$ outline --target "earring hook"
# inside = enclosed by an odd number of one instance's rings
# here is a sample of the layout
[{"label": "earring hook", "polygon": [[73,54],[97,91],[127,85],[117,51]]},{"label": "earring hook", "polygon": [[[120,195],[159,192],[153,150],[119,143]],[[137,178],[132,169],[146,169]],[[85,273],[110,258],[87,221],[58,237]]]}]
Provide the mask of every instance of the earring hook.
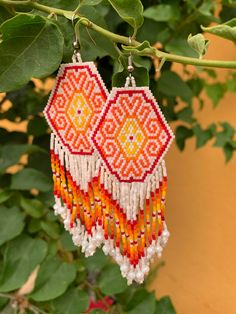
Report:
[{"label": "earring hook", "polygon": [[76,12],[75,12],[72,17],[71,19],[73,30],[74,28],[75,41],[73,43],[73,48],[76,50],[80,49],[79,48],[79,44],[77,34],[75,28],[76,24],[75,26],[75,22],[74,19],[75,21]]},{"label": "earring hook", "polygon": [[74,28],[75,41],[73,43],[74,52],[73,53],[72,60],[74,63],[78,62],[82,62],[81,56],[79,51],[80,47],[80,45],[78,39],[76,30],[75,17],[77,13],[76,11],[75,11],[71,19],[73,30]]},{"label": "earring hook", "polygon": [[[132,59],[132,55],[131,51],[128,57],[128,64],[127,69],[129,73],[129,74],[126,79],[125,87],[129,87],[130,83],[134,88],[136,85],[135,79],[132,75],[133,70],[134,72],[134,68],[132,60],[133,58]],[[132,43],[132,39],[133,38],[129,37],[129,45],[133,44]]]},{"label": "earring hook", "polygon": [[[134,68],[132,62],[132,54],[130,51],[130,54],[128,58],[128,65],[127,69],[130,74],[129,73],[130,77],[132,72],[133,72]],[[129,37],[129,44],[130,46],[132,42],[132,38],[130,37]]]}]

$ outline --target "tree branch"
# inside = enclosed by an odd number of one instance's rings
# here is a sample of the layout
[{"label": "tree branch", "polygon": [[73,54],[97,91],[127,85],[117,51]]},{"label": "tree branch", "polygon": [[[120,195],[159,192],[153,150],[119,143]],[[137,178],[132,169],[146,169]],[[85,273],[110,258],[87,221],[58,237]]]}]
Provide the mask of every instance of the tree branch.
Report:
[{"label": "tree branch", "polygon": [[[169,61],[188,65],[192,65],[206,67],[236,69],[236,61],[214,60],[204,60],[196,58],[186,57],[178,55],[167,53],[154,48],[148,49],[148,47],[143,55],[151,57],[156,57],[161,59],[165,58],[166,61]],[[64,10],[40,4],[32,0],[12,1],[14,0],[0,0],[0,4],[7,6],[15,6],[22,5],[28,7],[33,8],[37,10],[51,14],[52,13],[63,16],[66,18],[71,20],[74,14],[73,11]],[[87,27],[92,29],[110,39],[114,42],[123,44],[129,46],[135,47],[140,45],[141,43],[133,39],[130,42],[128,37],[116,34],[105,29],[95,24],[91,21],[82,17],[76,12],[76,17],[81,19],[80,23]]]}]

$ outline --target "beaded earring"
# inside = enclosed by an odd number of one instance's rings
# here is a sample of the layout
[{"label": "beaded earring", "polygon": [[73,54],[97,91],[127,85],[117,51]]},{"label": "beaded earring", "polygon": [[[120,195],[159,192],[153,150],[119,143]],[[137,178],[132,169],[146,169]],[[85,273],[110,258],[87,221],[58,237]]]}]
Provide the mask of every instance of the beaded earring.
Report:
[{"label": "beaded earring", "polygon": [[99,117],[107,99],[108,92],[99,73],[93,62],[82,62],[77,38],[74,44],[74,52],[71,63],[61,65],[56,78],[56,82],[44,111],[46,119],[52,131],[50,148],[51,156],[51,164],[53,176],[55,203],[54,207],[55,213],[60,215],[63,219],[65,228],[72,234],[72,238],[75,244],[81,246],[86,256],[92,255],[103,240],[101,205],[98,193],[98,177],[100,166],[100,161],[96,154],[91,140],[91,136],[95,123]]},{"label": "beaded earring", "polygon": [[149,265],[155,254],[160,257],[169,236],[164,216],[167,181],[167,174],[164,159],[166,153],[174,137],[173,133],[166,121],[153,95],[148,87],[137,87],[133,75],[132,56],[130,55],[128,61],[128,69],[130,73],[126,80],[125,88],[113,88],[109,95],[92,135],[92,140],[101,161],[99,187],[102,204],[104,243],[103,250],[105,254],[111,255],[120,266],[122,275],[127,278],[129,285],[134,281],[142,283],[145,275],[149,272]]},{"label": "beaded earring", "polygon": [[173,133],[160,110],[154,97],[148,87],[137,87],[133,76],[132,55],[128,59],[128,67],[129,75],[123,88],[113,88],[109,96],[106,88],[93,62],[82,62],[78,49],[77,39],[74,45],[73,63],[61,65],[56,79],[56,83],[44,112],[46,118],[52,130],[50,151],[54,185],[55,207],[55,213],[62,217],[66,229],[72,234],[72,238],[75,244],[81,247],[86,256],[91,256],[99,245],[103,244],[103,253],[111,255],[120,266],[122,275],[127,278],[129,285],[134,281],[142,283],[145,275],[149,272],[149,265],[155,254],[160,257],[169,236],[164,216],[167,181],[167,176],[164,157],[174,137]]}]

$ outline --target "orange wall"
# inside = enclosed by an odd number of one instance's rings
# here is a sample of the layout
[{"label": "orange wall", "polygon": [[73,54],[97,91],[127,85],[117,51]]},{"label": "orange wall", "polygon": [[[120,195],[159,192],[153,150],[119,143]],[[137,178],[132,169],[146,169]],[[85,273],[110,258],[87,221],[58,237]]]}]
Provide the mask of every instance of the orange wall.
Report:
[{"label": "orange wall", "polygon": [[[171,236],[163,256],[166,266],[161,268],[158,276],[151,288],[155,289],[157,296],[171,295],[177,310],[177,314],[231,314],[236,313],[236,187],[236,158],[226,165],[224,163],[224,158],[221,150],[212,147],[212,142],[202,149],[196,150],[193,141],[189,141],[183,154],[179,152],[174,144],[171,148],[167,158],[167,162],[169,178],[169,185],[166,216]],[[197,113],[197,117],[205,127],[213,121],[227,121],[236,126],[236,94],[227,93],[225,97],[214,111],[211,104],[208,100],[203,111]],[[213,42],[206,57],[214,59],[236,59],[236,51],[235,46],[226,41],[208,36]],[[1,125],[12,129],[17,126],[1,120]],[[219,70],[218,73],[223,76],[227,73],[227,70]],[[26,124],[19,124],[16,129],[24,129]],[[181,70],[181,67],[175,65],[175,69]],[[192,66],[192,70],[197,71]]]},{"label": "orange wall", "polygon": [[[171,235],[169,242],[165,250],[163,258],[166,263],[165,267],[160,269],[158,277],[152,285],[158,296],[171,295],[178,314],[221,314],[236,313],[236,185],[236,157],[225,165],[223,154],[220,149],[212,147],[213,141],[202,149],[196,150],[194,140],[190,140],[183,154],[179,152],[174,144],[167,158],[169,185],[167,201],[167,220]],[[212,109],[211,103],[207,101],[204,111],[196,114],[204,127],[214,121],[228,121],[236,127],[236,94],[227,93],[225,97],[216,109]],[[224,40],[214,38],[206,57],[214,59],[229,59],[236,60],[236,47]],[[227,73],[227,70],[219,70],[218,73],[223,76]],[[208,36],[212,41],[213,37]]]}]

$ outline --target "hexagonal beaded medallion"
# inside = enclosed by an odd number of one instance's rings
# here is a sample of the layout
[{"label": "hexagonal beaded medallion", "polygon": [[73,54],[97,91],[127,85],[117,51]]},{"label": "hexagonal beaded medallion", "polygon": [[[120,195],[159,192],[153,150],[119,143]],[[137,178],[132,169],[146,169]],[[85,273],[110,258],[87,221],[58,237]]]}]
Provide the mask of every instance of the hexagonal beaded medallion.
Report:
[{"label": "hexagonal beaded medallion", "polygon": [[165,163],[163,159],[174,137],[173,133],[166,121],[156,101],[148,87],[133,87],[116,88],[112,89],[92,135],[92,141],[101,160],[100,183],[101,198],[104,210],[103,218],[104,238],[104,252],[111,255],[120,266],[122,275],[127,278],[129,285],[134,281],[142,283],[149,270],[149,264],[155,254],[160,255],[167,241],[169,233],[165,221],[164,215],[167,178]]},{"label": "hexagonal beaded medallion", "polygon": [[83,62],[85,63],[66,64],[61,65],[57,78],[57,82],[55,87],[51,94],[49,101],[44,111],[47,120],[51,128],[60,140],[61,144],[72,154],[89,155],[93,154],[93,147],[91,143],[91,131],[101,112],[106,101],[108,92],[93,62]]},{"label": "hexagonal beaded medallion", "polygon": [[82,250],[87,256],[93,254],[97,246],[100,246],[102,241],[101,218],[97,183],[99,171],[98,163],[98,159],[94,153],[94,148],[91,140],[91,136],[94,126],[100,115],[104,106],[108,96],[108,92],[96,67],[93,62],[74,62],[76,63],[61,64],[56,80],[55,86],[51,93],[48,103],[44,111],[46,119],[52,130],[51,137],[51,163],[53,175],[55,203],[55,213],[60,215],[63,219],[65,228],[72,234],[73,241],[77,245],[82,246]]},{"label": "hexagonal beaded medallion", "polygon": [[93,143],[110,172],[121,182],[144,182],[148,174],[152,174],[166,153],[173,139],[173,134],[148,87],[127,87],[125,88],[113,88],[99,121],[93,134]]}]

